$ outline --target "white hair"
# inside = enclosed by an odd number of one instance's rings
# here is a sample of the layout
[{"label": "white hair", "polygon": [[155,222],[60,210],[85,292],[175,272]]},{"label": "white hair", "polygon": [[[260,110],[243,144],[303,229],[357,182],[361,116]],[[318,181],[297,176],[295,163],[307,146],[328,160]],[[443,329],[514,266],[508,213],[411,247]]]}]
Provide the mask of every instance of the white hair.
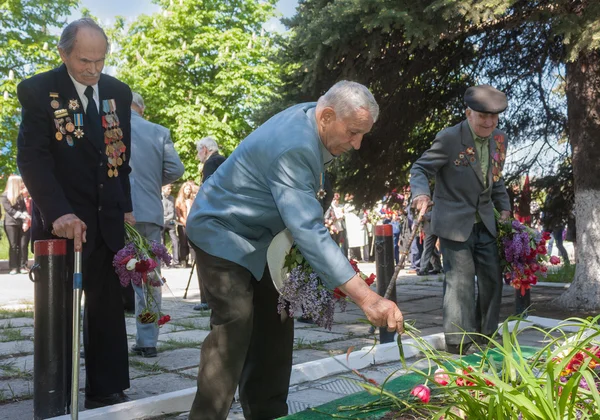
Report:
[{"label": "white hair", "polygon": [[140,109],[144,110],[145,108],[144,100],[140,94],[136,92],[132,92],[132,103],[139,107]]},{"label": "white hair", "polygon": [[110,52],[110,44],[107,36],[104,30],[92,19],[88,17],[86,17],[74,21],[67,25],[64,29],[59,40],[58,47],[60,49],[68,56],[70,55],[74,47],[78,31],[82,28],[90,28],[96,30],[101,33],[106,42],[107,46],[106,53]]},{"label": "white hair", "polygon": [[219,149],[217,144],[214,138],[213,138],[209,136],[201,139],[202,140],[197,141],[196,146],[197,150],[200,151],[203,146],[207,148],[207,150],[211,153],[218,152]]},{"label": "white hair", "polygon": [[317,106],[322,107],[331,107],[338,114],[342,117],[348,117],[354,112],[361,108],[368,110],[375,123],[379,115],[379,107],[374,97],[367,87],[358,83],[350,81],[340,81],[334,85],[322,96],[318,99]]}]

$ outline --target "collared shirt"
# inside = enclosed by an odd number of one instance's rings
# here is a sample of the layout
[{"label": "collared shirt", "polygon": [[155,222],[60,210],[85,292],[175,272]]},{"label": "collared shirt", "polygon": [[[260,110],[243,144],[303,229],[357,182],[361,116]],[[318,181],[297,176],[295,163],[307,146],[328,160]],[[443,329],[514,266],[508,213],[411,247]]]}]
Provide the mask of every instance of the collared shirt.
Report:
[{"label": "collared shirt", "polygon": [[[88,99],[85,95],[85,91],[88,86],[83,84],[79,82],[69,73],[69,77],[70,77],[76,89],[84,111],[87,109]],[[99,98],[99,93],[98,84],[94,84],[96,85],[92,85],[93,91],[94,91],[93,96],[95,102],[99,113],[100,113]]]},{"label": "collared shirt", "polygon": [[488,185],[488,177],[487,175],[489,167],[489,143],[491,136],[484,138],[476,135],[473,129],[467,121],[469,127],[475,144],[476,151],[478,158],[483,177],[484,185],[486,188]]}]

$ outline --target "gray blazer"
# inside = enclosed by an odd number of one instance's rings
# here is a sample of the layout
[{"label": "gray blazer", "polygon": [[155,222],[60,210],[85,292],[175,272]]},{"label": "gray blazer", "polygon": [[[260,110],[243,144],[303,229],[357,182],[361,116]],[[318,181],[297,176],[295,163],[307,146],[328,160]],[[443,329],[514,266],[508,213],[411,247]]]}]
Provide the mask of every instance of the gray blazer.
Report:
[{"label": "gray blazer", "polygon": [[[473,138],[467,120],[439,132],[432,145],[412,166],[410,183],[413,196],[430,195],[428,179],[435,176],[434,203],[431,220],[431,232],[439,237],[459,242],[465,242],[470,236],[478,212],[483,222],[492,235],[497,236],[496,222],[494,215],[494,207],[499,211],[510,210],[510,202],[501,173],[505,160],[498,154],[496,139],[503,139],[506,147],[508,142],[505,132],[494,130],[489,143],[490,158],[487,176],[489,187],[485,187],[482,173]],[[494,161],[500,170],[499,178],[495,182],[493,171]],[[471,148],[475,151],[473,163],[469,158],[467,152]]]},{"label": "gray blazer", "polygon": [[275,235],[287,227],[304,255],[313,268],[331,289],[349,281],[355,274],[347,259],[333,240],[323,222],[323,210],[316,196],[320,186],[321,175],[324,170],[324,149],[317,131],[314,102],[294,106],[274,116],[243,140],[230,156],[202,186],[187,218],[187,235],[191,242],[209,254],[234,262],[248,269],[256,279],[261,280],[266,266],[267,249]]},{"label": "gray blazer", "polygon": [[157,124],[151,123],[132,110],[131,115],[132,152],[130,180],[134,216],[137,222],[152,223],[163,227],[164,221],[161,187],[174,182],[182,176],[185,170],[171,139],[169,130]]}]

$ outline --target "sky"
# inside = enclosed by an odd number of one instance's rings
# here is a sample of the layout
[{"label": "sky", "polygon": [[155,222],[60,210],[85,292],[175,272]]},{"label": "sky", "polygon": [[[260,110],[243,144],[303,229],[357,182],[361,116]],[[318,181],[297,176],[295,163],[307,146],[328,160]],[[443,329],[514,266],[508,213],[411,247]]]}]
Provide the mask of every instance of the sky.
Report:
[{"label": "sky", "polygon": [[[132,20],[141,14],[151,14],[159,11],[161,9],[150,0],[105,0],[101,1],[95,0],[81,0],[81,6],[89,9],[92,15],[97,17],[102,25],[109,25],[113,23],[115,16],[123,16]],[[277,10],[284,17],[289,17],[295,14],[295,9],[297,4],[297,0],[280,0],[277,4]],[[284,28],[281,24],[278,19],[273,19],[265,25],[266,29],[271,31],[275,30],[284,32]],[[80,13],[76,12],[72,16],[76,18],[80,17]]]}]

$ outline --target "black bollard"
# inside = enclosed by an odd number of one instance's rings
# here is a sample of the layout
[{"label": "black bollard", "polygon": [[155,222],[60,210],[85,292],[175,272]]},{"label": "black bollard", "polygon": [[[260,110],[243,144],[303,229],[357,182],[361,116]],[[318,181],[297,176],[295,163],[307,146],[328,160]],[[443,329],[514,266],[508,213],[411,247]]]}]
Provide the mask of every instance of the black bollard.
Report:
[{"label": "black bollard", "polygon": [[526,290],[524,295],[521,295],[521,289],[517,289],[515,292],[515,309],[516,315],[522,315],[523,317],[527,317],[527,310],[531,304],[531,300],[530,289]]},{"label": "black bollard", "polygon": [[67,240],[47,240],[34,242],[35,263],[30,272],[30,279],[35,283],[34,298],[34,369],[33,400],[35,420],[69,414],[71,374],[71,319],[73,286],[67,274]]},{"label": "black bollard", "polygon": [[[375,226],[375,254],[377,285],[377,293],[381,296],[385,295],[388,285],[394,274],[395,265],[393,249],[393,229],[391,224]],[[388,343],[394,341],[395,331],[391,332],[387,331],[387,326],[380,328],[380,343]],[[396,290],[395,285],[389,299],[396,303]]]}]

